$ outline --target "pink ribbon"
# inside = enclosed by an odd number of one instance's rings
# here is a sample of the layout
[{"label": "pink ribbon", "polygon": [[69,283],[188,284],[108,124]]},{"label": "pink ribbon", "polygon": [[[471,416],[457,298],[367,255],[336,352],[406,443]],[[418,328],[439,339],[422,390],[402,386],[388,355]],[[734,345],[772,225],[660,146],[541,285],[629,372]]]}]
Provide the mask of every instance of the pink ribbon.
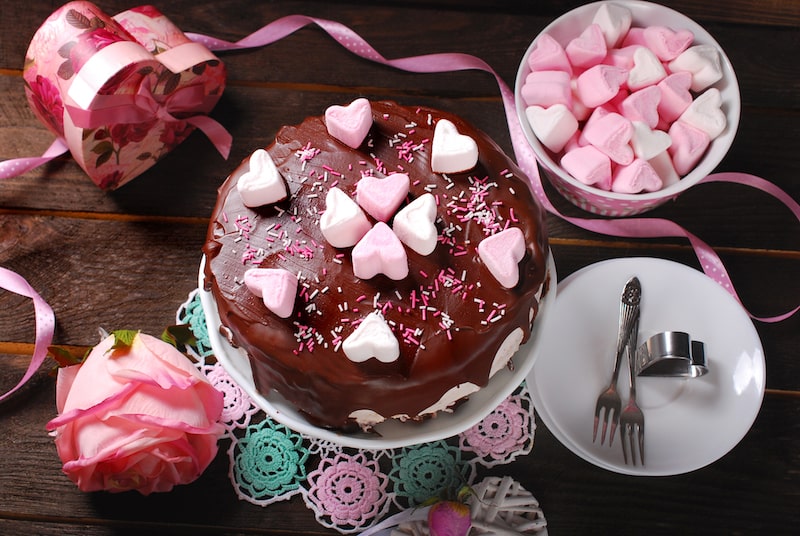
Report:
[{"label": "pink ribbon", "polygon": [[211,108],[216,101],[215,97],[207,95],[204,88],[201,84],[190,85],[177,90],[159,101],[152,92],[149,78],[144,78],[136,93],[126,94],[98,95],[94,100],[91,109],[85,109],[69,104],[65,106],[74,124],[85,129],[93,129],[104,125],[117,124],[140,123],[155,119],[159,119],[165,122],[185,121],[200,129],[211,141],[224,158],[228,158],[233,138],[222,125],[205,115],[197,114],[178,119],[174,114],[191,113],[198,109]]},{"label": "pink ribbon", "polygon": [[36,325],[34,350],[31,361],[25,374],[18,384],[0,397],[0,402],[20,388],[29,380],[42,364],[47,354],[48,348],[52,341],[55,327],[55,319],[53,311],[45,301],[21,276],[10,270],[0,267],[0,287],[15,293],[32,299],[35,311],[35,321]]},{"label": "pink ribbon", "polygon": [[[199,34],[186,34],[190,39],[202,43],[213,52],[260,47],[277,41],[310,24],[316,24],[348,51],[365,59],[406,71],[420,73],[434,73],[476,69],[492,74],[495,78],[501,94],[513,148],[520,168],[528,175],[534,193],[547,211],[581,228],[605,235],[637,238],[684,237],[689,240],[705,274],[721,285],[738,301],[742,303],[720,258],[711,247],[696,236],[670,220],[655,218],[631,218],[611,220],[569,217],[560,213],[549,200],[543,188],[536,156],[525,138],[516,111],[513,92],[497,73],[484,60],[462,53],[439,53],[387,60],[354,31],[338,22],[301,15],[290,15],[277,20],[236,42],[230,42]],[[800,205],[778,187],[756,176],[740,173],[719,173],[707,176],[700,182],[728,182],[742,184],[761,190],[778,199],[792,211],[796,218],[800,221]],[[757,317],[748,312],[752,318],[765,322],[777,322],[789,318],[800,310],[799,305],[788,312],[773,317]]]},{"label": "pink ribbon", "polygon": [[5,179],[15,177],[21,175],[54,159],[70,151],[63,138],[57,138],[43,154],[39,157],[26,157],[11,159],[0,162],[0,179]]}]

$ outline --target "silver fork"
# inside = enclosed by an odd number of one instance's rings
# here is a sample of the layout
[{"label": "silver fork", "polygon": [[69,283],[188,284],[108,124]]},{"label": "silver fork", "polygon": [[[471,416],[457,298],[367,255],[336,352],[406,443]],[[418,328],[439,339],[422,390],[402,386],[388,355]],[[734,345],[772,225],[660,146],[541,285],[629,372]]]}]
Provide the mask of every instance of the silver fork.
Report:
[{"label": "silver fork", "polygon": [[638,446],[640,464],[644,467],[644,435],[645,429],[644,416],[636,401],[636,380],[635,361],[638,344],[638,326],[639,320],[637,316],[626,352],[629,363],[630,379],[630,393],[629,400],[620,417],[620,431],[624,462],[628,465],[629,453],[632,465],[636,466],[636,451]]},{"label": "silver fork", "polygon": [[638,317],[640,299],[641,295],[641,286],[638,278],[633,277],[626,284],[621,296],[619,326],[615,359],[610,385],[598,396],[595,411],[592,442],[596,441],[597,433],[600,422],[600,415],[603,414],[600,444],[604,443],[609,422],[611,422],[609,445],[613,444],[613,438],[620,419],[621,400],[616,388],[620,369],[621,359],[630,338],[635,321]]}]

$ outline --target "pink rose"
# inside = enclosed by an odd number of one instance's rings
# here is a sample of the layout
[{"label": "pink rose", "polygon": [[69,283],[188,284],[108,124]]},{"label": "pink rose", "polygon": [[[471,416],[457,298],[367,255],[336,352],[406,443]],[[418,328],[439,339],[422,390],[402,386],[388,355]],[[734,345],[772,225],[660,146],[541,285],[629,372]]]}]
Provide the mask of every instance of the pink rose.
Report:
[{"label": "pink rose", "polygon": [[175,485],[189,483],[198,478],[217,454],[217,441],[223,430],[219,420],[223,407],[223,395],[212,386],[184,355],[167,343],[148,335],[137,334],[127,345],[120,336],[110,335],[94,348],[82,364],[60,369],[56,389],[56,402],[59,416],[48,423],[48,430],[54,431],[56,447],[65,473],[84,491],[107,490],[115,493],[134,489],[144,494],[171,490]]}]

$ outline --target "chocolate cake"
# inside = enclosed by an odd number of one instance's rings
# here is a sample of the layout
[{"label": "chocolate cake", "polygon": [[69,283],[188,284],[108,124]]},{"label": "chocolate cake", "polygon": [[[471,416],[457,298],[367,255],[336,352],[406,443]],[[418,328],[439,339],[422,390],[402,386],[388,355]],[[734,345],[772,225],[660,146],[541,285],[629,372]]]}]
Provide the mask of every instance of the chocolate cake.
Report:
[{"label": "chocolate cake", "polygon": [[[205,243],[205,286],[215,300],[225,337],[249,356],[256,388],[264,395],[277,391],[317,426],[347,431],[367,430],[385,419],[420,420],[444,411],[457,411],[458,402],[486,385],[495,372],[513,364],[513,354],[529,337],[542,294],[547,291],[547,244],[543,213],[529,189],[527,178],[490,138],[455,115],[432,109],[358,99],[372,117],[362,130],[343,114],[344,131],[335,128],[333,115],[310,117],[297,126],[283,126],[270,146],[245,160],[222,184]],[[465,156],[457,150],[435,148],[434,133],[447,125],[460,143],[473,140],[478,158],[462,171]],[[280,180],[259,189],[251,186],[256,159],[274,167]],[[345,204],[360,223],[332,216],[334,203]],[[435,235],[426,237],[416,219],[427,212]],[[371,182],[369,195],[357,191]],[[252,282],[261,278],[266,282],[263,288]]]}]

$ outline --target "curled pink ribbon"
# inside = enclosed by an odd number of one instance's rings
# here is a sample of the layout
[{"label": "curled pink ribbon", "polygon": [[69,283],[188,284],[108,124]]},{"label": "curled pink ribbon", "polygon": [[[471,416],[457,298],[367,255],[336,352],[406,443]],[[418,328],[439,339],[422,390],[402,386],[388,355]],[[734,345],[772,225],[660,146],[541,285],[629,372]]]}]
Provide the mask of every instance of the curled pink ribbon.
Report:
[{"label": "curled pink ribbon", "polygon": [[[467,70],[479,70],[492,74],[495,78],[501,94],[513,148],[520,168],[528,175],[533,191],[546,211],[581,228],[605,235],[636,238],[684,237],[689,240],[705,274],[721,285],[738,301],[742,303],[732,284],[728,273],[716,252],[705,242],[679,225],[669,220],[657,218],[598,219],[569,217],[560,213],[549,200],[543,188],[536,156],[524,136],[516,110],[513,92],[499,75],[485,62],[477,57],[461,53],[438,53],[394,59],[387,59],[375,50],[371,45],[352,30],[338,22],[301,15],[290,15],[268,24],[237,42],[230,42],[199,34],[186,34],[190,39],[202,43],[212,51],[223,51],[260,47],[277,41],[310,24],[316,24],[348,51],[365,59],[402,70],[419,73],[434,73]],[[763,191],[781,201],[800,221],[800,205],[781,189],[766,180],[752,175],[728,172],[709,175],[700,182],[728,182],[746,185]],[[765,322],[780,322],[800,311],[799,305],[786,313],[769,317],[758,317],[747,311],[752,318]]]},{"label": "curled pink ribbon", "polygon": [[0,402],[15,392],[25,384],[39,368],[47,355],[48,347],[52,342],[55,326],[55,317],[52,309],[45,301],[28,283],[25,279],[13,271],[0,267],[0,287],[15,293],[32,299],[35,311],[35,345],[31,361],[25,374],[18,384],[0,397]]}]

